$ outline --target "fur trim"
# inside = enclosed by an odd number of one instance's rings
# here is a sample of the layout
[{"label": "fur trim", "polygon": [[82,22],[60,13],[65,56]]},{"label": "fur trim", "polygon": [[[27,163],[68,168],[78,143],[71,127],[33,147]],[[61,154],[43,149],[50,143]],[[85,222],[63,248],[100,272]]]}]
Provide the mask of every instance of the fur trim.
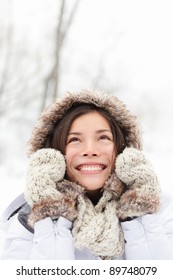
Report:
[{"label": "fur trim", "polygon": [[151,197],[151,193],[145,193],[142,189],[142,191],[132,189],[127,191],[121,196],[120,200],[117,205],[117,214],[120,220],[124,220],[127,218],[132,218],[142,216],[148,214],[152,214],[158,211],[160,206],[160,199],[159,194],[152,196]]},{"label": "fur trim", "polygon": [[75,200],[78,196],[79,195],[83,195],[85,193],[85,189],[86,188],[82,187],[74,182],[69,181],[64,179],[63,181],[59,182],[56,183],[56,187],[59,192],[61,192],[61,194],[68,196]]},{"label": "fur trim", "polygon": [[48,200],[43,200],[39,203],[34,206],[33,207],[31,213],[28,218],[28,224],[32,227],[34,226],[35,222],[36,222],[47,217],[50,217],[53,221],[53,219],[57,219],[61,216],[64,217],[69,220],[72,221],[76,218],[77,214],[76,208],[75,206],[75,202],[72,198],[68,197],[64,197],[59,200],[52,200],[46,199]]},{"label": "fur trim", "polygon": [[55,123],[62,118],[73,105],[76,104],[86,103],[87,104],[93,104],[97,107],[107,110],[110,115],[116,118],[117,122],[123,131],[127,144],[127,146],[131,146],[140,149],[142,148],[141,137],[140,129],[137,123],[136,117],[129,112],[126,107],[124,103],[115,96],[105,94],[101,92],[95,91],[89,91],[85,90],[77,93],[68,93],[61,99],[59,99],[43,112],[40,117],[33,131],[29,142],[28,149],[28,153],[29,155],[39,149],[44,148],[49,134]]},{"label": "fur trim", "polygon": [[33,204],[32,210],[30,215],[29,216],[29,225],[33,227],[34,223],[38,221],[47,217],[49,217],[53,219],[56,219],[62,216],[73,222],[77,214],[76,206],[77,198],[79,195],[83,196],[84,190],[85,189],[76,184],[72,182],[65,180],[61,181],[63,182],[58,182],[56,183],[56,187],[54,195],[54,197],[51,197],[49,193],[50,188],[48,188],[46,193],[45,196],[40,199],[40,195],[38,201]]},{"label": "fur trim", "polygon": [[125,186],[123,182],[119,179],[115,173],[113,173],[108,179],[105,183],[103,189],[109,192],[113,195],[114,199],[118,199],[124,191],[125,190]]}]

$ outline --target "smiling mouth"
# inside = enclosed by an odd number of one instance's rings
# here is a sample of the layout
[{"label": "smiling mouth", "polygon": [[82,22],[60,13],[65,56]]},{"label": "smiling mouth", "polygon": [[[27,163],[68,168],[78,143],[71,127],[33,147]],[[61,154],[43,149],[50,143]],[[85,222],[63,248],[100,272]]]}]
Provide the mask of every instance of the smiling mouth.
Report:
[{"label": "smiling mouth", "polygon": [[105,165],[101,164],[97,165],[81,165],[77,167],[77,170],[84,172],[98,172],[103,171],[106,167]]}]

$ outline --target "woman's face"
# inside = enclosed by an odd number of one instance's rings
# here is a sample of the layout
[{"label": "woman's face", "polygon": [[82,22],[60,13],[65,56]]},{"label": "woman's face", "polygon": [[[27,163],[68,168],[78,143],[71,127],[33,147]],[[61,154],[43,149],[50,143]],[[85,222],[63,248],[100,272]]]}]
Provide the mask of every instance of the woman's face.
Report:
[{"label": "woman's face", "polygon": [[71,181],[76,182],[84,187],[88,190],[96,190],[102,188],[105,182],[114,169],[115,155],[116,154],[114,141],[113,137],[109,123],[102,115],[95,111],[92,111],[81,116],[75,119],[72,124],[70,130],[68,134],[65,154],[66,154],[67,173],[67,178]]}]

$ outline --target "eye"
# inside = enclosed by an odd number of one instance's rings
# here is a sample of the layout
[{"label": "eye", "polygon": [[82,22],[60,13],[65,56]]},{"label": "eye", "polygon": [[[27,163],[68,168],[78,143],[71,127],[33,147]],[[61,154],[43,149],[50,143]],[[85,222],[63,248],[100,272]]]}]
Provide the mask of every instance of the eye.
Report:
[{"label": "eye", "polygon": [[101,135],[99,138],[99,140],[107,141],[108,140],[109,141],[113,140],[107,135]]},{"label": "eye", "polygon": [[80,139],[77,137],[72,137],[68,139],[67,140],[67,144],[71,143],[75,143],[80,142]]}]

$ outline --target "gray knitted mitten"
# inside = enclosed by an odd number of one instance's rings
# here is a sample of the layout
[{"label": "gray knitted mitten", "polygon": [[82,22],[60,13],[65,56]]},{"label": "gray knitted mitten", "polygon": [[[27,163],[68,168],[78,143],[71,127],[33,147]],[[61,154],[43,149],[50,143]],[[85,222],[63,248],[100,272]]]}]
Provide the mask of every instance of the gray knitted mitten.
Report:
[{"label": "gray knitted mitten", "polygon": [[158,209],[160,200],[159,195],[160,191],[158,182],[157,177],[155,173],[152,168],[151,164],[147,161],[144,155],[140,150],[133,148],[125,148],[123,152],[117,157],[116,162],[116,173],[119,178],[122,182],[126,184],[126,190],[121,196],[117,206],[118,216],[121,220],[125,220],[128,218],[132,218],[141,216],[147,214],[155,213]]},{"label": "gray knitted mitten", "polygon": [[35,222],[45,218],[49,217],[56,220],[59,216],[63,216],[71,221],[73,221],[77,214],[76,209],[76,200],[78,193],[78,188],[74,185],[67,181],[63,180],[66,168],[65,160],[63,155],[58,151],[54,149],[40,149],[33,154],[30,158],[29,166],[27,172],[26,188],[25,193],[26,200],[32,209],[28,221],[29,225],[33,227]]}]

